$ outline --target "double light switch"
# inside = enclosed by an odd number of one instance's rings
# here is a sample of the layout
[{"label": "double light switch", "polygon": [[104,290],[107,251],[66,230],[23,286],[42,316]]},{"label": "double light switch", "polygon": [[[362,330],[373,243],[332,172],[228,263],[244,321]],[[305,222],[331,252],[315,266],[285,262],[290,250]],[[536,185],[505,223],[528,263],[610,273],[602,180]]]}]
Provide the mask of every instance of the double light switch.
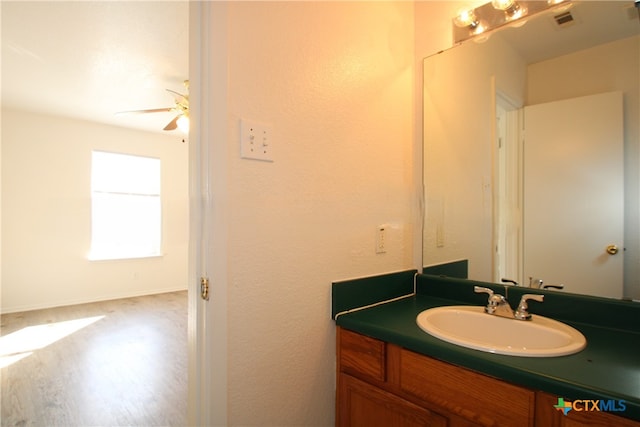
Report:
[{"label": "double light switch", "polygon": [[273,162],[273,150],[271,138],[272,131],[270,126],[265,124],[255,122],[244,119],[241,119],[240,127],[241,151],[241,158]]}]

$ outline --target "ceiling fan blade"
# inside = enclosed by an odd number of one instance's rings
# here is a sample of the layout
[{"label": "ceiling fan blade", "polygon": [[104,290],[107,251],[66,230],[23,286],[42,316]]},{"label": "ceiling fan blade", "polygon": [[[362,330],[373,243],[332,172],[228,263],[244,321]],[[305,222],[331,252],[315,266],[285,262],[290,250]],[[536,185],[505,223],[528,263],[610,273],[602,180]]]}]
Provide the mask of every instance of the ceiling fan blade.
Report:
[{"label": "ceiling fan blade", "polygon": [[116,115],[131,114],[142,114],[151,113],[168,112],[179,113],[176,117],[163,128],[163,130],[168,131],[174,130],[178,128],[178,120],[183,116],[188,117],[189,107],[189,97],[188,93],[189,87],[189,81],[185,79],[184,83],[187,93],[188,94],[182,94],[176,91],[170,89],[166,89],[167,91],[175,96],[175,106],[163,108],[115,112]]},{"label": "ceiling fan blade", "polygon": [[166,131],[177,129],[177,122],[180,117],[180,115],[177,116],[162,129]]},{"label": "ceiling fan blade", "polygon": [[118,115],[123,114],[144,114],[149,113],[166,112],[170,112],[174,110],[174,107],[168,107],[164,108],[158,108],[154,109],[138,110],[125,111],[114,113]]},{"label": "ceiling fan blade", "polygon": [[169,92],[173,94],[181,97],[186,98],[186,95],[180,93],[176,91],[169,89],[165,89]]},{"label": "ceiling fan blade", "polygon": [[183,104],[188,102],[188,95],[182,94],[173,90],[169,89],[166,89],[168,92],[174,94],[176,97],[176,103]]}]

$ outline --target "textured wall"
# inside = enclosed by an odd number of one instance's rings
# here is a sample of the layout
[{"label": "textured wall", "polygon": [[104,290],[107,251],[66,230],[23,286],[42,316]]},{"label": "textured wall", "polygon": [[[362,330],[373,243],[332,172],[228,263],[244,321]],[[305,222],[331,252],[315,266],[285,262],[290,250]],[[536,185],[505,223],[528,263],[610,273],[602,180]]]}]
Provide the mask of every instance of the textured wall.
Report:
[{"label": "textured wall", "polygon": [[[413,237],[416,229],[413,184],[414,59],[413,54],[413,4],[409,2],[228,2],[228,71],[226,171],[213,171],[212,183],[227,182],[214,193],[213,205],[226,209],[215,223],[224,237],[226,281],[216,284],[227,297],[228,419],[229,425],[333,425],[334,415],[335,326],[330,317],[330,285],[332,281],[414,267]],[[254,119],[271,125],[275,162],[268,163],[239,159],[239,118]],[[378,224],[389,224],[386,254],[375,254],[375,229]]]}]

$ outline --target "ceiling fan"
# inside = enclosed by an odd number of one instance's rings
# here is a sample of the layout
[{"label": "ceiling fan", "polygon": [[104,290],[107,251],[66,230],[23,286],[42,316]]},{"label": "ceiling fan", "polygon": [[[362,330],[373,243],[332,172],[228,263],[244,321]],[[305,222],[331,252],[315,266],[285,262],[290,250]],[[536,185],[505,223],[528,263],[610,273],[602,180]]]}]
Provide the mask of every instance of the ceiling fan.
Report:
[{"label": "ceiling fan", "polygon": [[174,130],[178,128],[187,134],[189,127],[189,80],[185,80],[183,83],[186,90],[186,95],[169,89],[165,89],[169,92],[175,95],[175,105],[171,107],[160,108],[140,110],[124,111],[116,114],[142,114],[164,112],[174,112],[177,114],[162,130],[169,131]]}]

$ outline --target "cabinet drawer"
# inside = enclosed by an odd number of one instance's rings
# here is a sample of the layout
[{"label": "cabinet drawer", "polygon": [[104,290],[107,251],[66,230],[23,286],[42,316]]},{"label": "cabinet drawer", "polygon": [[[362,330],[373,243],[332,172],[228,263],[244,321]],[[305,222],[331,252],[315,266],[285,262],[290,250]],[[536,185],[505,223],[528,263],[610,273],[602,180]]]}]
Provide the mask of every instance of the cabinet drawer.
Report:
[{"label": "cabinet drawer", "polygon": [[369,378],[381,381],[385,381],[385,342],[368,337],[340,328],[337,330],[338,336],[338,344],[337,342],[338,353],[339,369],[343,372],[349,373],[355,376]]},{"label": "cabinet drawer", "polygon": [[502,381],[414,353],[403,349],[401,353],[399,384],[402,391],[480,425],[495,426],[533,426],[535,398],[535,392]]}]

